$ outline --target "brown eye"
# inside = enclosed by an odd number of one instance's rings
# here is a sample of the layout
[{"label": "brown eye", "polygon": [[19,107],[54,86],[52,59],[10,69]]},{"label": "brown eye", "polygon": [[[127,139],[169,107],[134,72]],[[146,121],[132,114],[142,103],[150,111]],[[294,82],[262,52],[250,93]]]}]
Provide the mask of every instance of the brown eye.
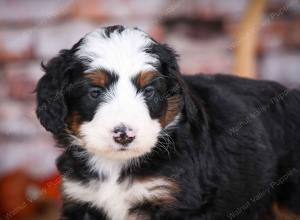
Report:
[{"label": "brown eye", "polygon": [[155,92],[155,88],[153,86],[149,86],[145,88],[144,91],[144,95],[146,98],[150,98],[154,96]]},{"label": "brown eye", "polygon": [[98,99],[100,97],[101,93],[101,89],[99,88],[91,88],[89,91],[89,96],[93,99]]}]

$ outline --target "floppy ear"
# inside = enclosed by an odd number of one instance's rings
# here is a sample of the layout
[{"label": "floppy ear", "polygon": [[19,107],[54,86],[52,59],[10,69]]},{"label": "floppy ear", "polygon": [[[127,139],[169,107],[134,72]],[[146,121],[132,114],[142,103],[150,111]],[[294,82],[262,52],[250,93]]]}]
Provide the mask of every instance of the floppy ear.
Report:
[{"label": "floppy ear", "polygon": [[156,49],[157,54],[159,54],[160,60],[162,67],[162,72],[171,77],[169,79],[176,82],[177,84],[176,88],[180,91],[174,91],[177,92],[181,92],[184,102],[184,110],[186,114],[187,119],[194,124],[198,124],[199,122],[199,117],[201,109],[201,107],[197,105],[197,103],[194,99],[187,85],[182,77],[177,61],[178,56],[172,48],[165,44],[159,44],[159,45]]},{"label": "floppy ear", "polygon": [[39,80],[36,90],[37,94],[37,106],[36,113],[41,123],[45,128],[47,130],[55,134],[62,132],[65,126],[64,124],[68,111],[67,106],[65,102],[65,97],[66,87],[69,82],[69,78],[67,73],[69,69],[71,60],[70,53],[68,50],[62,50],[58,56],[52,59],[45,65],[41,64],[46,74]]}]

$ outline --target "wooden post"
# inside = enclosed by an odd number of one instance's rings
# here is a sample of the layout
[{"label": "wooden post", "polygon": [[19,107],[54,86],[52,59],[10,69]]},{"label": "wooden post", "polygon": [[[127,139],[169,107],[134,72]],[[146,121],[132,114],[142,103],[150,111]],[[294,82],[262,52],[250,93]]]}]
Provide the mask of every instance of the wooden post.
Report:
[{"label": "wooden post", "polygon": [[234,72],[238,75],[251,78],[256,78],[257,74],[256,73],[256,60],[257,38],[260,27],[260,23],[267,0],[250,0],[249,5],[243,18],[240,24],[234,45],[236,50],[235,51],[235,67]]}]

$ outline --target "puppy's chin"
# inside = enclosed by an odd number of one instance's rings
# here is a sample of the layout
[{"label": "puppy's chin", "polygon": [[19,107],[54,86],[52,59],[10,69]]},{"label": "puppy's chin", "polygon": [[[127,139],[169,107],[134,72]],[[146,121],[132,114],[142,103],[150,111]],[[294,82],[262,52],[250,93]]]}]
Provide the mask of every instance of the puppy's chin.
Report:
[{"label": "puppy's chin", "polygon": [[85,148],[96,156],[100,156],[99,157],[108,159],[113,160],[125,161],[140,157],[150,152],[152,148],[144,149],[140,149],[128,147],[124,148],[120,147],[107,147],[103,149],[101,149],[93,147],[90,148],[88,147]]}]

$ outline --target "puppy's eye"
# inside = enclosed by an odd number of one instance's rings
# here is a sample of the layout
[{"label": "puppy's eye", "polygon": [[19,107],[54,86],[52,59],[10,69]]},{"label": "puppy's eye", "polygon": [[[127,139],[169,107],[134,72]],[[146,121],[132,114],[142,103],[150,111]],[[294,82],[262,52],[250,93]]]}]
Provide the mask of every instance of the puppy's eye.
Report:
[{"label": "puppy's eye", "polygon": [[89,91],[89,95],[92,99],[96,99],[100,97],[101,93],[102,90],[99,88],[91,88]]},{"label": "puppy's eye", "polygon": [[146,98],[150,98],[153,97],[154,93],[155,95],[155,88],[153,86],[149,86],[145,88],[144,91],[144,95]]}]

